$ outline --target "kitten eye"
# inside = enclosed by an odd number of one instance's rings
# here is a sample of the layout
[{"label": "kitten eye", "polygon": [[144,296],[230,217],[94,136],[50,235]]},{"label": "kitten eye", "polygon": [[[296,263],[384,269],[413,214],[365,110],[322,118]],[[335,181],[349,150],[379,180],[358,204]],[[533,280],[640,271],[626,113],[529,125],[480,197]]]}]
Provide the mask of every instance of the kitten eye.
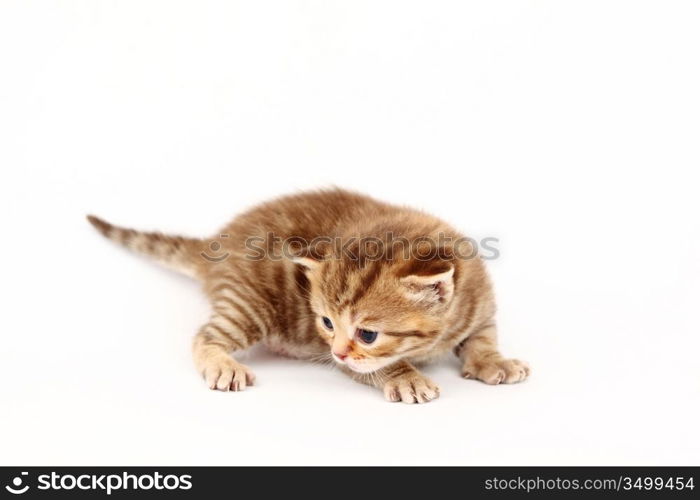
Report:
[{"label": "kitten eye", "polygon": [[361,329],[360,328],[357,332],[358,337],[364,342],[364,343],[369,344],[373,343],[376,339],[378,335],[378,332]]},{"label": "kitten eye", "polygon": [[324,325],[328,330],[333,331],[333,325],[331,320],[327,317],[322,317],[322,322],[323,320]]}]

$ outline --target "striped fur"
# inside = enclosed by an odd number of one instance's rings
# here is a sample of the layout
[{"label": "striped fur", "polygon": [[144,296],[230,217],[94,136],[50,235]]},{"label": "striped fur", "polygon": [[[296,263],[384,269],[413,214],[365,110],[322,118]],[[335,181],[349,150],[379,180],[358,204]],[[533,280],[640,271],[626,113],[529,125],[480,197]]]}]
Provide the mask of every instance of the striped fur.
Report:
[{"label": "striped fur", "polygon": [[[260,342],[286,356],[337,363],[356,380],[381,388],[388,400],[420,404],[438,397],[440,389],[413,366],[453,351],[462,359],[462,375],[491,383],[524,381],[530,370],[522,361],[504,359],[497,350],[493,292],[481,259],[460,259],[451,243],[441,245],[432,259],[419,259],[405,252],[405,243],[421,245],[426,237],[436,241],[441,233],[457,240],[462,235],[439,219],[408,208],[393,206],[358,194],[336,189],[288,196],[259,205],[237,217],[210,239],[195,239],[116,227],[92,215],[87,218],[104,236],[135,251],[155,258],[158,262],[200,280],[212,304],[212,315],[194,338],[194,362],[212,390],[243,390],[254,382],[252,371],[229,355]],[[318,237],[331,237],[349,243],[342,249],[331,245],[296,248],[292,255],[283,255],[283,242],[292,238],[310,241]],[[385,252],[378,258],[356,240],[370,237],[384,244]],[[367,345],[357,335],[361,329],[380,332],[375,341]],[[263,258],[251,259],[251,238],[267,253]],[[323,316],[333,323],[332,331],[325,326]]]},{"label": "striped fur", "polygon": [[201,241],[194,239],[177,236],[170,236],[157,232],[141,232],[131,229],[115,226],[93,215],[88,215],[87,220],[105,237],[134,251],[151,257],[167,267],[193,277],[197,277],[197,269],[195,265],[195,259],[196,249],[201,246]]}]

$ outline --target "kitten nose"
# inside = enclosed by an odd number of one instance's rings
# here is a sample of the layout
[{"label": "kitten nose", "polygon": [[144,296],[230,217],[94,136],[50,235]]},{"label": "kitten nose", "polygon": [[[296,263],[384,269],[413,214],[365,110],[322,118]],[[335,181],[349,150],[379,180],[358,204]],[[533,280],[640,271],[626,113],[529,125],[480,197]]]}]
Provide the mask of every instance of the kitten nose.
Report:
[{"label": "kitten nose", "polygon": [[340,334],[336,334],[334,338],[331,346],[331,350],[333,355],[337,361],[344,361],[348,356],[351,350],[351,345],[347,338]]},{"label": "kitten nose", "polygon": [[344,353],[342,354],[334,351],[333,353],[336,357],[342,361],[343,361],[347,358],[348,354],[346,353]]}]

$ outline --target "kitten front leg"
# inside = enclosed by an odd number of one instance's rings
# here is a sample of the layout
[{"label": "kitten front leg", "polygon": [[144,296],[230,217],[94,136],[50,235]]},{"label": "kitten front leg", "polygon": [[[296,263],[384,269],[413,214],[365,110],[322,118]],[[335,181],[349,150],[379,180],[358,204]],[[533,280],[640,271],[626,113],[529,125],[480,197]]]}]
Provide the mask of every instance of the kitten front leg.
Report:
[{"label": "kitten front leg", "polygon": [[244,391],[248,385],[253,385],[255,378],[250,368],[235,360],[229,353],[249,347],[259,339],[256,335],[249,333],[239,325],[236,319],[221,312],[215,312],[209,322],[203,326],[195,337],[193,345],[193,352],[196,368],[203,375],[209,388],[224,391]]},{"label": "kitten front leg", "polygon": [[368,374],[362,374],[346,369],[344,371],[360,382],[382,389],[386,399],[391,402],[418,403],[425,403],[439,397],[440,390],[438,385],[421,373],[410,363],[402,360],[378,371]]},{"label": "kitten front leg", "polygon": [[495,385],[502,383],[514,383],[523,381],[529,376],[530,368],[526,363],[516,359],[506,359],[499,352],[497,346],[497,332],[496,327],[493,323],[489,323],[477,331],[471,334],[456,347],[455,352],[462,361],[462,377],[467,378],[475,378],[488,384]]}]

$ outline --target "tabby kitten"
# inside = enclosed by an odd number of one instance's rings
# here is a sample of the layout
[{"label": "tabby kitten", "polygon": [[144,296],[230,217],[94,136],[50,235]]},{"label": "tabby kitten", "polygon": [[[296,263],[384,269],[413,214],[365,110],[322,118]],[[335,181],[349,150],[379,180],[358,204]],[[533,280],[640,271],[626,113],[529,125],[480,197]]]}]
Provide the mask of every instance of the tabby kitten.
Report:
[{"label": "tabby kitten", "polygon": [[412,209],[387,204],[362,195],[337,189],[286,196],[260,205],[238,216],[213,239],[197,239],[119,228],[91,215],[87,219],[106,237],[201,281],[212,305],[212,315],[195,336],[193,348],[195,364],[211,389],[239,391],[254,383],[253,371],[230,355],[260,342],[281,354],[297,358],[333,360],[354,379],[382,389],[386,400],[420,404],[438,398],[439,387],[414,367],[452,350],[462,361],[462,375],[492,384],[520,382],[529,376],[529,367],[521,361],[504,358],[497,349],[494,297],[482,260],[474,254],[474,245],[441,220]]}]

